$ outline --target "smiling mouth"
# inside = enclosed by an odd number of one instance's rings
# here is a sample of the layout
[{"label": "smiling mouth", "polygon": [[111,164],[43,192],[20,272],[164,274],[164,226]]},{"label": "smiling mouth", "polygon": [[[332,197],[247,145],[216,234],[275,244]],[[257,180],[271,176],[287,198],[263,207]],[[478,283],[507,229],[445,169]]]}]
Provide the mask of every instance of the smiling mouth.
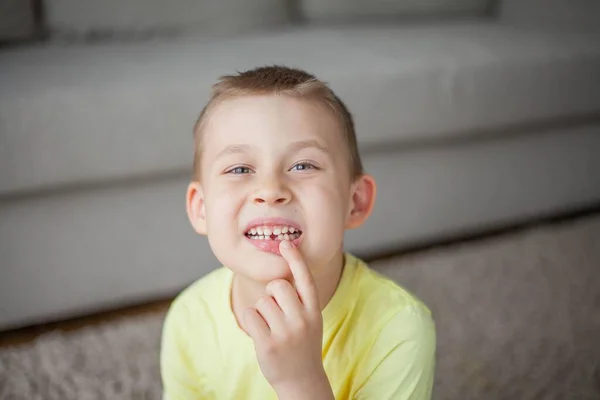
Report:
[{"label": "smiling mouth", "polygon": [[252,240],[270,240],[275,241],[290,240],[294,240],[298,239],[302,235],[302,231],[296,228],[291,226],[284,226],[260,226],[254,227],[247,231],[245,234],[246,237]]}]

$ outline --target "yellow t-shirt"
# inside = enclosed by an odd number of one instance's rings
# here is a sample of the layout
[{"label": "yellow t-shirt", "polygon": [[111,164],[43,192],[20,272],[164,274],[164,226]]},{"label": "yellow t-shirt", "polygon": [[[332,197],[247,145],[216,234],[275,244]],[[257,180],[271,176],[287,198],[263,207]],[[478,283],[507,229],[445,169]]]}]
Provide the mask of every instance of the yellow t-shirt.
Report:
[{"label": "yellow t-shirt", "polygon": [[[323,311],[324,332],[322,355],[324,367],[337,399],[371,399],[375,400],[427,399],[431,397],[435,360],[435,327],[429,311],[418,299],[390,280],[369,269],[363,261],[345,253],[345,264],[339,284],[334,295]],[[183,291],[172,303],[164,323],[161,353],[161,369],[165,400],[211,399],[264,400],[276,399],[276,395],[260,371],[251,338],[239,328],[230,306],[230,292],[233,273],[224,267],[212,272]]]}]

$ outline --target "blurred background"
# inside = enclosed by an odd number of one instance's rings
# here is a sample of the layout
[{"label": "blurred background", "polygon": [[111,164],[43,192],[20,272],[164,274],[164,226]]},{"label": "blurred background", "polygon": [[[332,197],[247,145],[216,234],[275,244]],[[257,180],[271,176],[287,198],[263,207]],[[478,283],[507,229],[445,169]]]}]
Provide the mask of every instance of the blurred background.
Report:
[{"label": "blurred background", "polygon": [[[378,203],[365,227],[347,234],[347,248],[422,297],[433,311],[439,333],[436,398],[600,398],[600,37],[600,2],[591,0],[0,0],[0,330],[14,338],[40,326],[164,299],[154,319],[122,319],[120,325],[70,336],[42,336],[36,342],[0,347],[0,398],[55,398],[77,398],[80,389],[104,398],[159,398],[156,358],[160,323],[165,303],[185,286],[218,266],[205,239],[194,235],[185,215],[184,194],[190,177],[193,151],[192,128],[217,77],[258,66],[278,64],[305,69],[330,84],[354,114],[363,163],[378,182]],[[95,379],[99,366],[118,383],[118,389]],[[79,380],[65,381],[55,367],[62,359],[62,374],[80,374]],[[46,360],[46,367],[35,369],[33,360]]]}]

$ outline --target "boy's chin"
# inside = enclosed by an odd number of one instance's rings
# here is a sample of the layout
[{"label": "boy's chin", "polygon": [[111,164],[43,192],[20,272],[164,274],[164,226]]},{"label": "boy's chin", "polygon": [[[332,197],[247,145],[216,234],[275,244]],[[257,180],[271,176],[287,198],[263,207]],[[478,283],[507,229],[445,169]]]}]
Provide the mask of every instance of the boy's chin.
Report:
[{"label": "boy's chin", "polygon": [[238,267],[238,271],[234,271],[242,274],[253,281],[265,284],[277,279],[287,279],[291,278],[291,272],[288,264],[283,257],[275,254],[256,251],[256,253],[239,261]]}]

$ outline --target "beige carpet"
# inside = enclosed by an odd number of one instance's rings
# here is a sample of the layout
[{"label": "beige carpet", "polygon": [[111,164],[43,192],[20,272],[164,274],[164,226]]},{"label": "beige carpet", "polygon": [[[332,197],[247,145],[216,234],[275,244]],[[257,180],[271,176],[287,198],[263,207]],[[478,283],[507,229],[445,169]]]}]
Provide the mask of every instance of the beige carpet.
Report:
[{"label": "beige carpet", "polygon": [[[438,333],[438,365],[435,388],[435,399],[600,399],[600,215],[558,225],[546,226],[501,237],[447,247],[373,263],[373,267],[393,277],[425,300],[434,312]],[[67,334],[49,334],[28,345],[0,350],[0,399],[56,400],[129,399],[159,399],[161,388],[158,366],[159,339],[162,315],[120,321]]]}]

